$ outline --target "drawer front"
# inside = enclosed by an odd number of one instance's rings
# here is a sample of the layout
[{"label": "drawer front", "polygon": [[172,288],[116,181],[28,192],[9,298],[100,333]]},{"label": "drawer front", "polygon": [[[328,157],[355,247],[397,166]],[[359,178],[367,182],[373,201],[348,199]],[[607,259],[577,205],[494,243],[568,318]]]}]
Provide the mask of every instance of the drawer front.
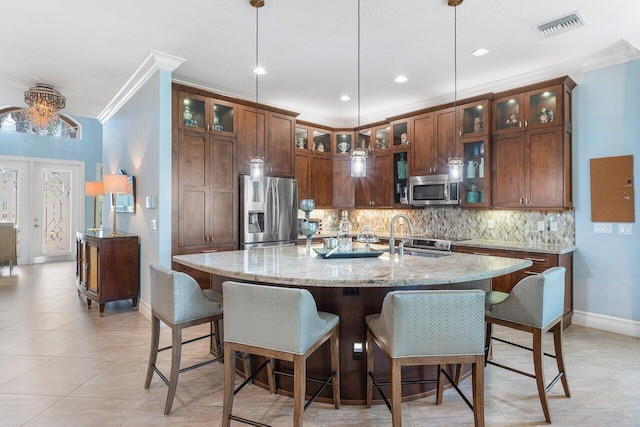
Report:
[{"label": "drawer front", "polygon": [[533,265],[521,271],[521,276],[524,277],[535,274],[539,274],[552,267],[558,266],[558,259],[557,255],[551,254],[538,253],[524,252],[520,252],[518,257],[523,259],[532,261]]}]

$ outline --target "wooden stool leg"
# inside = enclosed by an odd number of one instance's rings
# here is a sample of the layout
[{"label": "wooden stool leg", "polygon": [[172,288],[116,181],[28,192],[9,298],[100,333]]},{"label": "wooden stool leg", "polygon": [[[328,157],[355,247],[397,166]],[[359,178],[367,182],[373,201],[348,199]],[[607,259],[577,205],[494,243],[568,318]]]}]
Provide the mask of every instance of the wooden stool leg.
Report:
[{"label": "wooden stool leg", "polygon": [[459,385],[460,381],[462,368],[463,364],[456,364],[455,370],[454,379],[456,385]]},{"label": "wooden stool leg", "polygon": [[154,371],[153,367],[156,365],[159,344],[160,328],[160,323],[159,319],[152,314],[152,318],[151,327],[152,331],[150,351],[147,374],[144,387],[145,389],[149,389],[151,381],[153,376]]},{"label": "wooden stool leg", "polygon": [[243,368],[245,376],[245,379],[249,377],[252,373],[251,369],[251,365],[250,354],[242,352],[241,356],[243,364]]},{"label": "wooden stool leg", "polygon": [[436,404],[439,405],[442,403],[443,397],[444,386],[445,378],[442,365],[438,364],[437,367],[437,385]]},{"label": "wooden stool leg", "polygon": [[544,373],[542,339],[542,330],[537,328],[533,330],[533,351],[534,371],[540,400],[545,417],[546,422],[551,423],[547,399]]},{"label": "wooden stool leg", "polygon": [[371,408],[372,403],[373,381],[369,373],[373,373],[374,365],[374,343],[371,331],[367,327],[366,357],[367,357],[366,377],[367,381],[366,407]]},{"label": "wooden stool leg", "polygon": [[293,427],[302,427],[303,423],[306,386],[306,357],[296,355],[294,359],[294,414]]},{"label": "wooden stool leg", "polygon": [[563,387],[566,397],[570,397],[570,391],[567,377],[564,365],[562,349],[562,337],[563,333],[562,328],[562,322],[560,322],[553,327],[554,345],[558,370],[560,372],[563,374],[561,378],[562,383]]},{"label": "wooden stool leg", "polygon": [[219,320],[213,320],[211,328],[213,329],[212,332],[214,335],[213,344],[211,350],[215,358],[221,357],[221,348],[220,331],[220,327]]},{"label": "wooden stool leg", "polygon": [[180,365],[181,354],[182,336],[182,330],[180,326],[174,325],[172,327],[172,349],[171,370],[169,380],[169,388],[164,412],[165,416],[170,414],[177,387]]},{"label": "wooden stool leg", "polygon": [[401,390],[401,364],[399,360],[395,359],[391,359],[391,373],[390,377],[391,385],[391,401],[392,423],[392,427],[401,427],[402,423],[401,418],[402,395]]},{"label": "wooden stool leg", "polygon": [[274,372],[275,366],[275,359],[273,358],[269,358],[269,362],[267,365],[267,377],[270,393],[275,394],[277,390],[276,381],[276,377]]},{"label": "wooden stool leg", "polygon": [[335,372],[335,375],[332,380],[333,396],[334,405],[335,409],[340,409],[340,381],[339,346],[339,333],[337,325],[332,332],[330,341],[331,349],[331,366],[332,372]]},{"label": "wooden stool leg", "polygon": [[484,357],[478,355],[476,362],[472,364],[472,388],[473,396],[474,418],[474,423],[475,427],[484,427]]},{"label": "wooden stool leg", "polygon": [[235,351],[230,343],[227,342],[224,346],[224,357],[225,363],[224,384],[223,411],[221,427],[229,427],[231,422],[229,418],[232,412],[233,401],[234,397],[235,375]]}]

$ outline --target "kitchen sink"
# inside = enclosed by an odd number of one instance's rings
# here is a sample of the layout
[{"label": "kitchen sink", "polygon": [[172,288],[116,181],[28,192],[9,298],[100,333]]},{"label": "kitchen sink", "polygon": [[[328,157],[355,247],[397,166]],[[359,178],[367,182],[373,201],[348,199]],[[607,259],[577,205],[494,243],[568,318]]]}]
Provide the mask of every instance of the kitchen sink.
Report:
[{"label": "kitchen sink", "polygon": [[446,252],[427,252],[419,251],[405,250],[404,253],[406,255],[418,256],[422,257],[433,258],[439,258],[448,256],[452,253]]}]

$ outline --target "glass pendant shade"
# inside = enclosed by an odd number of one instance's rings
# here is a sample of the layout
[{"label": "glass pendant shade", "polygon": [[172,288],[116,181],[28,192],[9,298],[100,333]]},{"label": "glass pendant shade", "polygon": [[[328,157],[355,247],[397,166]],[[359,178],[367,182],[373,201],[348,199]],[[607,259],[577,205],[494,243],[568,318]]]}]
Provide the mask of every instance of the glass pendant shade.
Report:
[{"label": "glass pendant shade", "polygon": [[251,180],[255,182],[263,180],[264,174],[264,160],[259,157],[253,157],[250,162],[250,172]]},{"label": "glass pendant shade", "polygon": [[462,175],[463,159],[458,157],[448,158],[449,177],[451,182],[460,182],[462,179]]},{"label": "glass pendant shade", "polygon": [[351,160],[351,176],[360,178],[361,177],[366,177],[366,168],[367,170],[366,163],[367,160],[366,155],[366,150],[357,149],[353,150]]}]

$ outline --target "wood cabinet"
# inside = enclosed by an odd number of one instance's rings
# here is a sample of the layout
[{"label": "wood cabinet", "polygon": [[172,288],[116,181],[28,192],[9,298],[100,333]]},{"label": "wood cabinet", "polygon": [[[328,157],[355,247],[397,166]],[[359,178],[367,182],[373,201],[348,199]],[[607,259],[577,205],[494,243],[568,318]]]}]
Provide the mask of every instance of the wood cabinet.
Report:
[{"label": "wood cabinet", "polygon": [[78,294],[85,297],[90,309],[92,301],[98,303],[101,317],[104,312],[105,303],[118,300],[131,299],[134,310],[138,308],[139,278],[140,267],[139,261],[138,236],[122,233],[115,236],[99,231],[97,232],[76,232],[76,281]]},{"label": "wood cabinet", "polygon": [[[295,131],[295,176],[298,180],[298,200],[305,199],[314,199],[316,208],[333,208],[333,185],[331,149],[331,132],[304,125],[296,124]],[[322,149],[318,150],[321,145]]]},{"label": "wood cabinet", "polygon": [[492,290],[502,291],[508,293],[521,280],[529,275],[535,274],[539,274],[552,267],[561,266],[566,268],[565,279],[564,310],[563,325],[564,329],[571,324],[573,311],[573,253],[555,254],[510,250],[461,246],[458,245],[454,247],[454,252],[468,253],[479,255],[507,257],[525,259],[532,261],[533,265],[526,269],[498,277],[492,279]]},{"label": "wood cabinet", "polygon": [[[194,99],[216,106],[217,114],[221,114],[220,102],[203,95],[174,90],[173,95],[172,166],[172,255],[237,249],[238,243],[238,203],[237,190],[238,182],[234,168],[237,146],[235,134],[240,134],[242,130],[238,127],[240,109],[236,106],[232,121],[230,115],[215,120],[210,116],[211,124],[216,123],[215,129],[205,129],[195,126],[184,126],[183,112],[180,107],[186,99]],[[198,271],[180,267],[174,263],[173,268],[185,272],[193,276],[204,289],[209,287],[209,275]],[[228,105],[236,105],[228,101]]]},{"label": "wood cabinet", "polygon": [[332,184],[333,189],[332,193],[333,199],[333,207],[336,209],[349,209],[355,207],[355,181],[362,178],[351,178],[351,162],[349,157],[335,157],[332,159],[333,173],[333,180]]},{"label": "wood cabinet", "polygon": [[412,118],[413,137],[411,142],[413,151],[412,170],[411,174],[416,176],[448,173],[448,158],[456,156],[456,144],[455,109],[451,107],[422,114]]},{"label": "wood cabinet", "polygon": [[287,114],[263,110],[242,105],[238,107],[238,145],[235,158],[237,173],[242,174],[249,174],[250,159],[256,155],[264,158],[266,174],[276,176],[293,177],[295,169],[294,138],[295,134],[295,117]]},{"label": "wood cabinet", "polygon": [[572,90],[575,84],[569,77],[545,82],[496,95],[493,105],[493,131],[491,164],[493,176],[492,187],[492,206],[502,208],[530,208],[567,209],[573,206],[572,197],[571,166],[572,144],[571,102]]},{"label": "wood cabinet", "polygon": [[355,208],[386,208],[391,206],[391,196],[393,185],[393,177],[392,154],[390,150],[376,150],[367,160],[367,170],[366,177],[362,178],[355,178]]}]

